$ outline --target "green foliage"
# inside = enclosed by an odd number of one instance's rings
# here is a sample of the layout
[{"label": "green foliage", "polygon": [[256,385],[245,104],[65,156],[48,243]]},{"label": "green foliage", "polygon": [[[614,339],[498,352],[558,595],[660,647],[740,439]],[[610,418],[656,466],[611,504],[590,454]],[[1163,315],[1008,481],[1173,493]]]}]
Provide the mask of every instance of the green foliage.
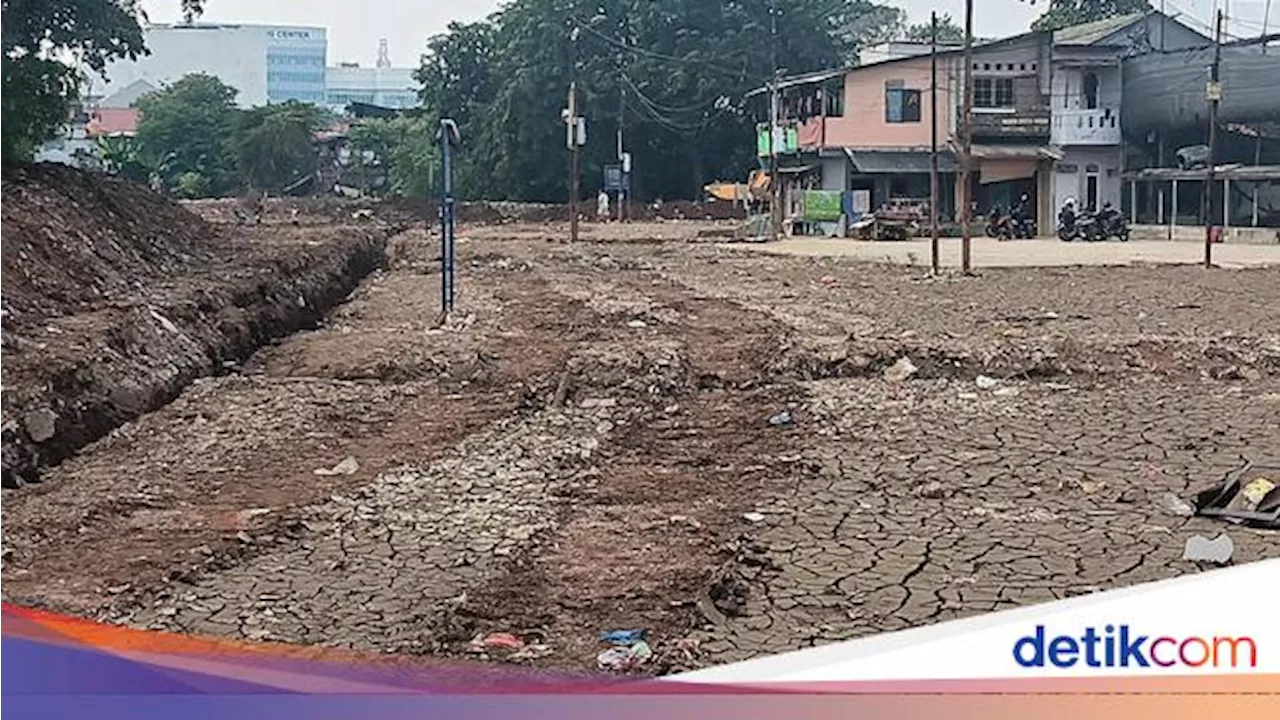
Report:
[{"label": "green foliage", "polygon": [[1106,19],[1115,16],[1138,12],[1145,12],[1151,9],[1150,0],[1049,0],[1049,9],[1033,23],[1032,29],[1039,31],[1050,31],[1074,25]]},{"label": "green foliage", "polygon": [[[426,199],[435,193],[434,180],[438,174],[439,158],[434,138],[435,128],[428,118],[420,116],[402,116],[389,119],[368,119],[352,127],[349,134],[352,162],[358,173],[363,168],[368,175],[385,174],[386,181],[383,191],[415,199]],[[365,161],[363,157],[366,152],[372,153],[373,160]]]},{"label": "green foliage", "polygon": [[154,169],[141,160],[137,139],[129,136],[100,136],[96,141],[98,156],[101,160],[103,170],[109,174],[114,175],[136,182],[145,184],[149,182]]},{"label": "green foliage", "polygon": [[[937,38],[939,43],[963,43],[965,38],[964,28],[957,25],[949,15],[943,14],[938,16]],[[932,31],[931,24],[927,22],[909,26],[905,33],[906,39],[916,42],[930,42]]]},{"label": "green foliage", "polygon": [[314,173],[316,162],[314,134],[328,118],[328,114],[314,105],[293,101],[262,106],[239,113],[237,132],[231,143],[234,147],[239,176],[251,189],[277,192],[284,189],[304,176]]},{"label": "green foliage", "polygon": [[[99,72],[114,58],[134,58],[146,52],[138,19],[137,0],[1,0],[0,5],[0,33],[2,37],[3,95],[6,100],[0,107],[0,153],[5,161],[28,160],[41,143],[53,137],[69,118],[71,105],[78,97],[82,76],[78,69],[59,60],[72,54],[91,70]],[[190,16],[199,14],[202,0],[181,0],[184,11]]]},{"label": "green foliage", "polygon": [[137,132],[141,160],[148,165],[159,169],[161,185],[165,188],[172,188],[182,174],[193,172],[204,176],[209,194],[220,195],[229,192],[236,184],[236,174],[234,137],[237,111],[233,101],[237,91],[213,76],[204,74],[192,74],[184,77],[166,88],[143,96],[138,102],[140,116]]},{"label": "green foliage", "polygon": [[704,183],[719,178],[743,178],[755,161],[753,143],[754,112],[742,96],[769,80],[776,60],[789,74],[840,66],[852,60],[858,47],[902,33],[902,11],[863,0],[747,0],[708,2],[676,0],[514,0],[482,22],[451,25],[447,33],[431,38],[419,72],[425,115],[433,132],[442,116],[457,121],[463,139],[455,180],[460,197],[562,202],[568,189],[568,159],[562,115],[571,74],[578,80],[580,111],[588,120],[588,143],[582,156],[583,196],[593,195],[601,182],[603,166],[617,162],[615,134],[620,96],[625,94],[626,144],[634,159],[633,187],[644,196],[695,197]]},{"label": "green foliage", "polygon": [[178,177],[174,190],[181,197],[188,199],[201,198],[210,196],[211,184],[207,177],[198,172],[192,171],[182,172]]}]

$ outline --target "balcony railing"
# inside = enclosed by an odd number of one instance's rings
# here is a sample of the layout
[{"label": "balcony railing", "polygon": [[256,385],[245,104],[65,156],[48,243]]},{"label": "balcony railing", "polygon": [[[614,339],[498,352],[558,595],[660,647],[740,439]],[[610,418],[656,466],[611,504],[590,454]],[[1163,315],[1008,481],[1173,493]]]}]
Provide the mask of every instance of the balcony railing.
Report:
[{"label": "balcony railing", "polygon": [[1114,108],[1100,108],[1096,109],[1067,109],[1056,111],[1053,117],[1052,124],[1051,142],[1056,145],[1066,146],[1073,145],[1115,145],[1121,143],[1121,128],[1118,110]]}]

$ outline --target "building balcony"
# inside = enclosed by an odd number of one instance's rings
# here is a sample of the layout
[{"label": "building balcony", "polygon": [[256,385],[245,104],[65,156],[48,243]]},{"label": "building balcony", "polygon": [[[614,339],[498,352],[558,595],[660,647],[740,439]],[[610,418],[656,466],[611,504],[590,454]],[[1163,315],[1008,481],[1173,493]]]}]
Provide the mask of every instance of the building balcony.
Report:
[{"label": "building balcony", "polygon": [[1118,108],[1099,108],[1097,109],[1067,109],[1056,111],[1052,120],[1051,143],[1061,146],[1082,145],[1119,145],[1122,140]]},{"label": "building balcony", "polygon": [[1047,138],[1050,134],[1050,116],[1047,108],[1023,109],[1005,108],[996,109],[974,108],[972,118],[972,137],[977,140],[986,139],[1025,139],[1029,140]]}]

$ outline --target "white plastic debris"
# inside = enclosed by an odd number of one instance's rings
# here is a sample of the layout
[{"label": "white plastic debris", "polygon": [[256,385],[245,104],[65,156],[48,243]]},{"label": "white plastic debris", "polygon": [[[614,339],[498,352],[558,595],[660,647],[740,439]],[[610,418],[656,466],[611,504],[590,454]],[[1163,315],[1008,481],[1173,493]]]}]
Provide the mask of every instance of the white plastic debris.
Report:
[{"label": "white plastic debris", "polygon": [[976,384],[979,389],[984,390],[990,390],[996,387],[1000,383],[997,379],[984,375],[979,375],[976,379]]},{"label": "white plastic debris", "polygon": [[1188,538],[1184,550],[1183,559],[1192,561],[1225,564],[1230,561],[1235,545],[1229,536],[1222,534],[1211,540],[1203,536],[1198,535]]}]

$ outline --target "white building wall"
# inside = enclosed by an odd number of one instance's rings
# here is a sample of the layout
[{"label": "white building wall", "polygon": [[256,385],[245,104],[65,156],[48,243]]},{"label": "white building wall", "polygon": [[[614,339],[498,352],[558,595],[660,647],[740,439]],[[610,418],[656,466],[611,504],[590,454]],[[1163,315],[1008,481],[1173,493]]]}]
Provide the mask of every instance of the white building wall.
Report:
[{"label": "white building wall", "polygon": [[[328,45],[324,28],[251,25],[197,24],[188,26],[153,25],[145,28],[144,35],[150,54],[131,60],[116,61],[109,64],[104,77],[93,77],[89,94],[105,96],[138,80],[144,80],[158,87],[168,85],[191,73],[210,73],[238,91],[236,103],[244,108],[287,99],[291,95],[296,99],[323,102],[325,53]],[[305,64],[287,71],[300,73],[288,79],[269,79],[269,57],[305,60],[313,65],[309,70]],[[283,69],[284,65],[273,64],[272,68]]]},{"label": "white building wall", "polygon": [[359,102],[398,109],[418,106],[419,102],[418,90],[419,85],[413,77],[414,68],[404,68],[337,66],[326,68],[326,93],[325,104],[335,109],[340,109],[352,102]]},{"label": "white building wall", "polygon": [[1063,158],[1055,164],[1052,181],[1054,202],[1053,211],[1055,216],[1069,198],[1076,199],[1079,208],[1087,208],[1086,193],[1089,175],[1096,175],[1098,179],[1098,208],[1108,202],[1119,208],[1121,204],[1120,194],[1121,190],[1122,151],[1119,146],[1103,146],[1099,147],[1063,147]]}]

